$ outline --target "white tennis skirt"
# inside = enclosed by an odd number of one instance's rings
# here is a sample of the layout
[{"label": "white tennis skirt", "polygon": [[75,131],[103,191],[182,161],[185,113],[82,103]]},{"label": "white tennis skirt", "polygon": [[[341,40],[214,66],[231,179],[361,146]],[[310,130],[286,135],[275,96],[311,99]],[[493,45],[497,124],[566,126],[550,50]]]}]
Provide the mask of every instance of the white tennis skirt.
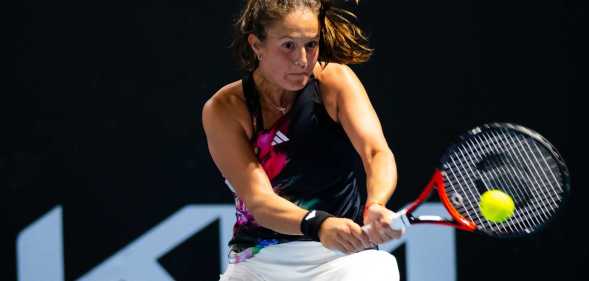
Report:
[{"label": "white tennis skirt", "polygon": [[395,257],[386,251],[374,250],[367,250],[352,254],[346,254],[325,248],[321,243],[312,241],[295,241],[266,247],[253,257],[236,264],[229,264],[225,272],[221,276],[220,281],[329,281],[399,281],[399,273]]}]

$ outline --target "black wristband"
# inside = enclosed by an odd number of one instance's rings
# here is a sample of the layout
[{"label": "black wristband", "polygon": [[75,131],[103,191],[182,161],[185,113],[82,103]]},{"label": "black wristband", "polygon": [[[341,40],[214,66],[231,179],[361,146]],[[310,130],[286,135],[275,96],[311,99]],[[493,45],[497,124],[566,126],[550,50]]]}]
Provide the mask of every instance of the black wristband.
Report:
[{"label": "black wristband", "polygon": [[319,232],[321,224],[328,218],[334,216],[326,212],[318,210],[311,210],[306,214],[301,222],[300,229],[303,234],[307,237],[315,241],[320,241],[319,236]]}]

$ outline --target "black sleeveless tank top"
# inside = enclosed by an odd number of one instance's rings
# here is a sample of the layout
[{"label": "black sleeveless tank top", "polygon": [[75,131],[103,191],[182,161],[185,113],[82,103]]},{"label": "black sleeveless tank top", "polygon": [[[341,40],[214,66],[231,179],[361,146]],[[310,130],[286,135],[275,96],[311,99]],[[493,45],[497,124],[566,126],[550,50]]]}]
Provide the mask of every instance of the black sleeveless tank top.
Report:
[{"label": "black sleeveless tank top", "polygon": [[[242,79],[243,90],[254,127],[251,142],[258,160],[262,165],[272,184],[275,193],[305,209],[319,209],[341,217],[349,218],[359,223],[361,222],[361,204],[356,173],[359,167],[359,157],[341,126],[332,120],[325,109],[320,96],[318,81],[312,76],[307,85],[298,92],[291,110],[281,117],[269,128],[265,130],[260,103],[260,98],[251,73]],[[236,194],[235,199],[237,220],[234,226],[233,237],[229,244],[233,250],[229,262],[237,263],[254,255],[266,246],[281,243],[298,240],[311,240],[307,237],[281,234],[258,225],[240,198]]]}]

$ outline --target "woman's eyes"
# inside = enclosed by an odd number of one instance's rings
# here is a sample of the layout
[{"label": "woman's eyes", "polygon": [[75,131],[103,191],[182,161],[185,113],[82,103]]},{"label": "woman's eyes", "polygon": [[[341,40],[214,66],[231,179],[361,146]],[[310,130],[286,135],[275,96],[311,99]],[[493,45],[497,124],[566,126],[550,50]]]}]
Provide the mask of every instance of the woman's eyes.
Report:
[{"label": "woman's eyes", "polygon": [[318,46],[318,42],[317,41],[313,41],[306,44],[308,45],[306,46],[307,48],[312,49]]},{"label": "woman's eyes", "polygon": [[285,42],[284,44],[283,42],[283,47],[288,48],[286,49],[290,49],[294,48],[295,44],[292,42]]},{"label": "woman's eyes", "polygon": [[[318,42],[316,41],[312,41],[305,44],[305,47],[309,49],[313,49],[317,47],[318,46]],[[290,50],[296,47],[294,42],[286,42],[282,44],[283,47]]]}]

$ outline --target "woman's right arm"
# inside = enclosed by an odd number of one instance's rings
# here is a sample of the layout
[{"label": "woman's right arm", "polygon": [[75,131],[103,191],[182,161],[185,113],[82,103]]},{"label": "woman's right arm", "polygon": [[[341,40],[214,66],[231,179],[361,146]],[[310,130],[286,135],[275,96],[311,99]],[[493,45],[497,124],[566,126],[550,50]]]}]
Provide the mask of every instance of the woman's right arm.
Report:
[{"label": "woman's right arm", "polygon": [[[217,167],[234,188],[236,193],[243,201],[259,225],[284,234],[301,235],[300,225],[303,218],[308,211],[274,193],[270,182],[261,164],[257,161],[245,130],[236,116],[235,106],[225,101],[220,101],[213,96],[204,106],[202,114],[202,119],[210,154]],[[320,226],[319,237],[325,247],[346,252],[356,252],[369,246],[369,239],[359,226],[350,219],[332,217],[325,220]]]},{"label": "woman's right arm", "polygon": [[274,193],[270,182],[260,163],[256,159],[250,144],[245,130],[235,116],[235,110],[231,110],[231,105],[226,102],[217,100],[213,97],[204,106],[202,114],[203,126],[207,139],[209,152],[214,162],[225,178],[231,183],[237,194],[244,202],[258,224],[283,234],[300,235],[300,223],[307,211]]}]

